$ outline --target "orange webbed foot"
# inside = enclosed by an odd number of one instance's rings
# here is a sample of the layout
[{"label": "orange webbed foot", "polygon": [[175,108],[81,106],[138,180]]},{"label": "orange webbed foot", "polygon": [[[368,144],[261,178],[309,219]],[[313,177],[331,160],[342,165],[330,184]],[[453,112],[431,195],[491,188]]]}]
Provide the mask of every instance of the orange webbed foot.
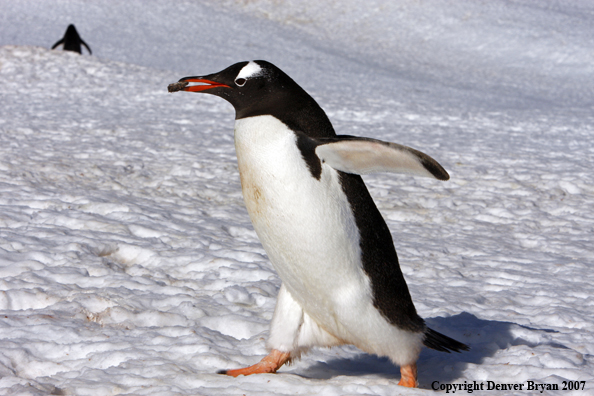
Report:
[{"label": "orange webbed foot", "polygon": [[417,367],[415,363],[411,364],[412,365],[401,366],[401,379],[398,385],[406,387],[410,387],[414,388],[418,387],[417,376]]},{"label": "orange webbed foot", "polygon": [[290,353],[276,350],[272,350],[269,355],[263,358],[259,363],[245,368],[230,370],[222,370],[217,373],[236,377],[240,375],[247,375],[265,373],[274,373],[284,364],[290,359]]}]

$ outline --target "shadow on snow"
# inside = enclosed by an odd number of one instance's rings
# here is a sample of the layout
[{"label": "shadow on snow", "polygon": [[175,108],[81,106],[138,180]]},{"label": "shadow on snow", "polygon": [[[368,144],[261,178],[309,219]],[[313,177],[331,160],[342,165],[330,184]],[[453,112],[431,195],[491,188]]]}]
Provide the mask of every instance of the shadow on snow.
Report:
[{"label": "shadow on snow", "polygon": [[[469,345],[470,351],[459,353],[443,353],[426,348],[422,350],[418,363],[419,386],[426,389],[430,389],[433,382],[448,383],[458,382],[468,364],[480,364],[487,358],[495,355],[497,351],[506,349],[512,346],[525,345],[529,347],[534,347],[543,343],[527,341],[523,338],[513,334],[512,329],[520,329],[524,332],[553,333],[557,331],[546,329],[536,329],[523,326],[514,323],[480,319],[469,313],[464,312],[457,315],[445,318],[441,317],[426,319],[427,325],[437,331]],[[353,358],[339,358],[317,363],[292,373],[308,378],[317,379],[327,379],[339,376],[351,376],[374,375],[380,377],[398,380],[400,376],[398,367],[392,364],[388,358],[361,353]],[[548,345],[559,348],[567,348],[560,344],[548,341]]]}]

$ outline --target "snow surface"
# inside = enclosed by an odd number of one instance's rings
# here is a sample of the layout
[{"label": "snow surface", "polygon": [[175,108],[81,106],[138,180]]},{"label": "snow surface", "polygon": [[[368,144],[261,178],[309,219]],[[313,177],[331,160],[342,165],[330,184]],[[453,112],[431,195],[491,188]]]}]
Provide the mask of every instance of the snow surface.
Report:
[{"label": "snow surface", "polygon": [[[325,1],[280,2],[275,0],[199,1],[133,0],[122,2],[0,0],[0,395],[358,395],[429,394],[432,382],[561,383],[565,380],[586,381],[586,389],[578,392],[544,391],[549,395],[594,393],[594,173],[594,41],[594,4],[588,1],[522,0],[496,1]],[[254,364],[266,353],[265,342],[279,282],[252,228],[242,201],[233,143],[233,108],[220,98],[190,93],[167,94],[167,85],[185,76],[214,73],[236,62],[262,58],[277,64],[315,97],[330,116],[338,133],[372,137],[412,146],[436,158],[451,174],[450,182],[383,174],[364,177],[389,226],[417,309],[432,327],[472,346],[472,351],[453,355],[424,349],[418,362],[420,390],[398,388],[399,370],[388,361],[348,347],[315,350],[275,374],[233,378],[217,375],[216,370]],[[71,22],[94,51],[92,56],[49,50]]]}]

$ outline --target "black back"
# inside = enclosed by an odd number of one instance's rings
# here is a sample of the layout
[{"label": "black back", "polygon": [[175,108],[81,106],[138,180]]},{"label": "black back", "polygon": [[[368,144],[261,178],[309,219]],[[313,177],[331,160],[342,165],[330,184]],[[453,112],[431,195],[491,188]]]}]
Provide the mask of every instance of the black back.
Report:
[{"label": "black back", "polygon": [[347,197],[357,225],[360,235],[361,258],[364,270],[371,279],[375,306],[389,322],[400,328],[414,332],[423,332],[425,328],[424,320],[417,314],[405,280],[399,265],[398,259],[391,234],[385,222],[368,191],[361,177],[357,175],[339,172],[341,186]]}]

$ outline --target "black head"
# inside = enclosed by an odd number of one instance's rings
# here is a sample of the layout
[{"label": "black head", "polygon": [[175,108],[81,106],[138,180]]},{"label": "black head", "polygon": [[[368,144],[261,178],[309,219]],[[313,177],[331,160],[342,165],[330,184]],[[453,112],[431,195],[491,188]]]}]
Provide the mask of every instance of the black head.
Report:
[{"label": "black head", "polygon": [[300,86],[279,68],[267,61],[258,60],[237,63],[217,73],[203,76],[184,77],[179,82],[197,83],[199,85],[188,85],[182,90],[192,92],[202,92],[218,96],[226,100],[233,105],[236,111],[236,120],[260,115],[273,115],[294,130],[299,130],[313,137],[335,136],[335,134],[329,120],[323,111],[311,96],[304,91]]},{"label": "black head", "polygon": [[79,35],[74,25],[72,24],[70,24],[67,28],[65,35],[65,37],[75,38],[79,38]]}]

